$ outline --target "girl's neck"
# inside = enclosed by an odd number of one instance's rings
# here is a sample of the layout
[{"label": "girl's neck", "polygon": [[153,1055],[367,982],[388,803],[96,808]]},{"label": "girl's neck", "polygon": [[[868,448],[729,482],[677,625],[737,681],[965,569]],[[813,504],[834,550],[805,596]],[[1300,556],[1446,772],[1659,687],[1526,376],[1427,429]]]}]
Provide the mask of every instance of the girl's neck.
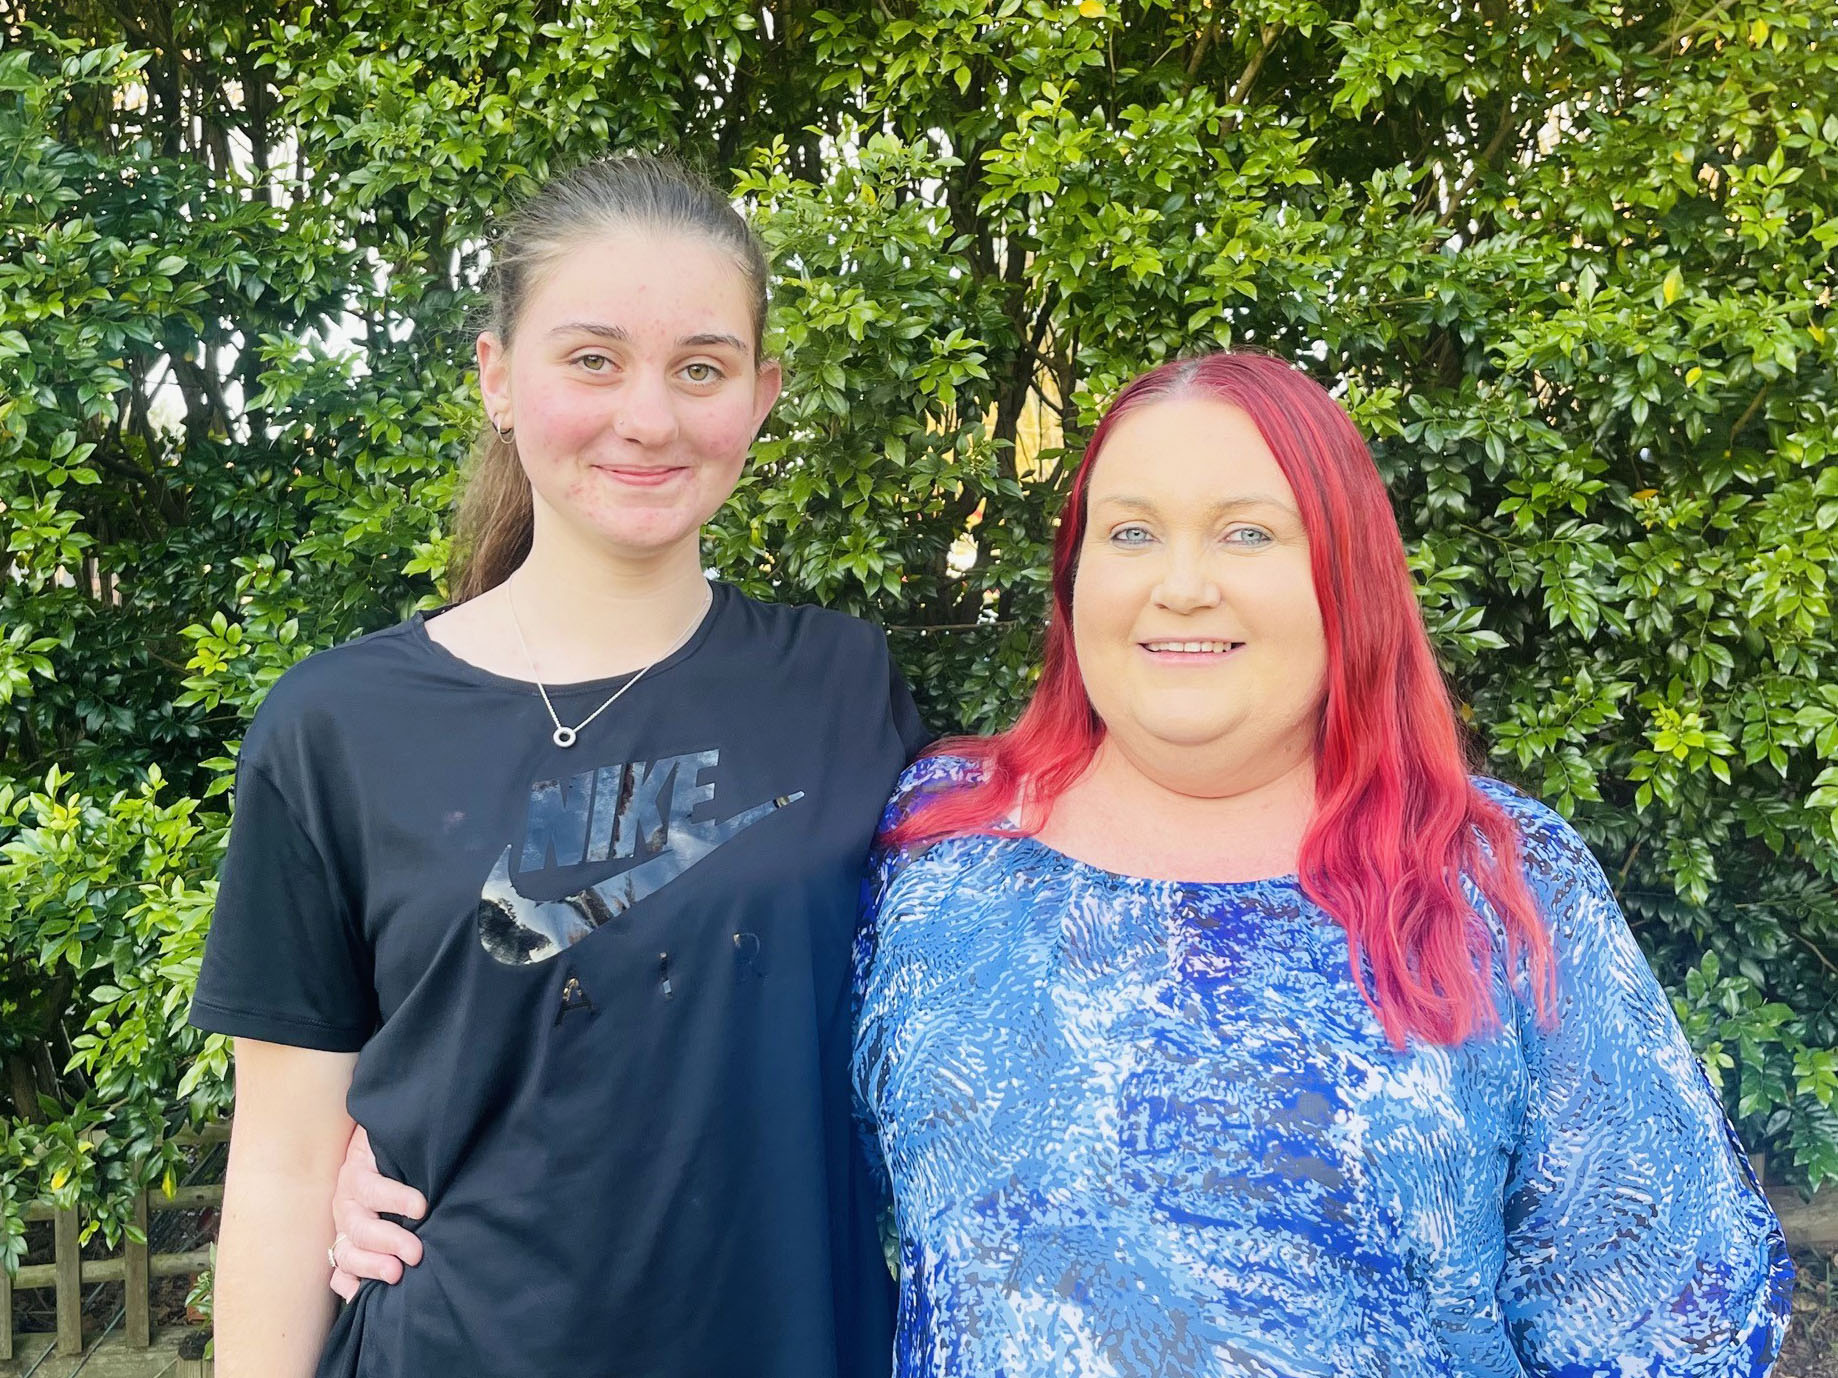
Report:
[{"label": "girl's neck", "polygon": [[686,639],[708,605],[710,592],[700,564],[698,543],[691,540],[651,557],[633,561],[574,550],[557,551],[552,543],[539,542],[503,588],[506,618],[519,627],[534,664],[533,675],[547,682],[569,682],[597,678],[636,669],[666,656]]},{"label": "girl's neck", "polygon": [[530,554],[508,580],[428,622],[427,636],[460,659],[499,676],[561,685],[600,680],[635,671],[667,657],[692,635],[712,597],[701,568],[697,533],[660,551],[629,558],[538,523]]}]

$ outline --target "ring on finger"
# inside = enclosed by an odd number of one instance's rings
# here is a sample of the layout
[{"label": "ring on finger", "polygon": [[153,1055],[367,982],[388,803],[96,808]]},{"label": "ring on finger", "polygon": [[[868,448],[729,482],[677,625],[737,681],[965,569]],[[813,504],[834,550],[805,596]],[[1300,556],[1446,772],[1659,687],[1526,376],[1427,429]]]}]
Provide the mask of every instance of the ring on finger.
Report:
[{"label": "ring on finger", "polygon": [[337,1251],[340,1245],[349,1241],[349,1236],[341,1231],[335,1237],[332,1243],[327,1250],[328,1261],[335,1272],[341,1267],[337,1256]]}]

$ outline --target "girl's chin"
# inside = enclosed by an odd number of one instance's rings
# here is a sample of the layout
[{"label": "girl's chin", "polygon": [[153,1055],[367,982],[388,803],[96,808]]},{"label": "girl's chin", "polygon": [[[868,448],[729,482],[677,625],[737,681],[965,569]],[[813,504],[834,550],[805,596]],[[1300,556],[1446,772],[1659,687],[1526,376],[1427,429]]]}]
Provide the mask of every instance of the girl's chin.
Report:
[{"label": "girl's chin", "polygon": [[677,522],[664,524],[633,523],[593,524],[589,532],[602,544],[614,550],[636,554],[654,554],[698,541],[701,522]]},{"label": "girl's chin", "polygon": [[559,522],[572,533],[572,539],[618,552],[650,555],[688,541],[694,542],[705,519],[698,510],[679,503],[649,507],[641,505],[596,503],[584,505],[556,505],[554,509]]},{"label": "girl's chin", "polygon": [[690,470],[683,479],[672,479],[658,486],[627,485],[599,474],[575,485],[557,501],[542,500],[580,538],[620,551],[640,555],[654,554],[697,539],[701,527],[714,515],[728,496],[728,491],[706,491]]}]

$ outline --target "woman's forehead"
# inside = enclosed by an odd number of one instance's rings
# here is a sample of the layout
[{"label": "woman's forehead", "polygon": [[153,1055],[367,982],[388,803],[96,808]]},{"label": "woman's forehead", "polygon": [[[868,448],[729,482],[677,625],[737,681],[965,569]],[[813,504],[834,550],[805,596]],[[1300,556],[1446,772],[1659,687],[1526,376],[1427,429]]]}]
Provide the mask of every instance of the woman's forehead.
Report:
[{"label": "woman's forehead", "polygon": [[1173,497],[1210,506],[1264,501],[1288,508],[1294,507],[1294,494],[1281,467],[1252,418],[1240,408],[1205,395],[1183,394],[1139,406],[1119,419],[1094,462],[1089,479],[1088,500],[1122,503],[1164,502]]}]

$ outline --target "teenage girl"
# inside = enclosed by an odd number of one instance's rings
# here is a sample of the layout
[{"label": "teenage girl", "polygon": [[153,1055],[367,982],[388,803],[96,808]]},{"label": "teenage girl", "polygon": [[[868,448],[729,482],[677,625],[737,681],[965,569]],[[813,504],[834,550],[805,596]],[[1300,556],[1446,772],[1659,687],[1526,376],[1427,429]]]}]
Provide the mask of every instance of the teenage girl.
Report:
[{"label": "teenage girl", "polygon": [[[892,1294],[876,1232],[876,1198],[850,1123],[850,951],[866,849],[889,788],[925,736],[879,632],[839,613],[760,604],[703,577],[698,533],[734,489],[750,444],[781,389],[779,365],[762,356],[766,263],[755,237],[717,192],[673,165],[631,156],[597,163],[552,182],[513,218],[493,250],[494,319],[476,345],[486,424],[462,514],[456,604],[309,658],[277,682],[248,730],[239,765],[232,838],[192,1019],[235,1038],[237,1097],[217,1278],[217,1364],[224,1378],[542,1374],[849,1378],[888,1371]],[[366,1127],[379,1169],[423,1196],[425,1261],[394,1287],[368,1286],[334,1319],[331,1200],[354,1121]]]}]

